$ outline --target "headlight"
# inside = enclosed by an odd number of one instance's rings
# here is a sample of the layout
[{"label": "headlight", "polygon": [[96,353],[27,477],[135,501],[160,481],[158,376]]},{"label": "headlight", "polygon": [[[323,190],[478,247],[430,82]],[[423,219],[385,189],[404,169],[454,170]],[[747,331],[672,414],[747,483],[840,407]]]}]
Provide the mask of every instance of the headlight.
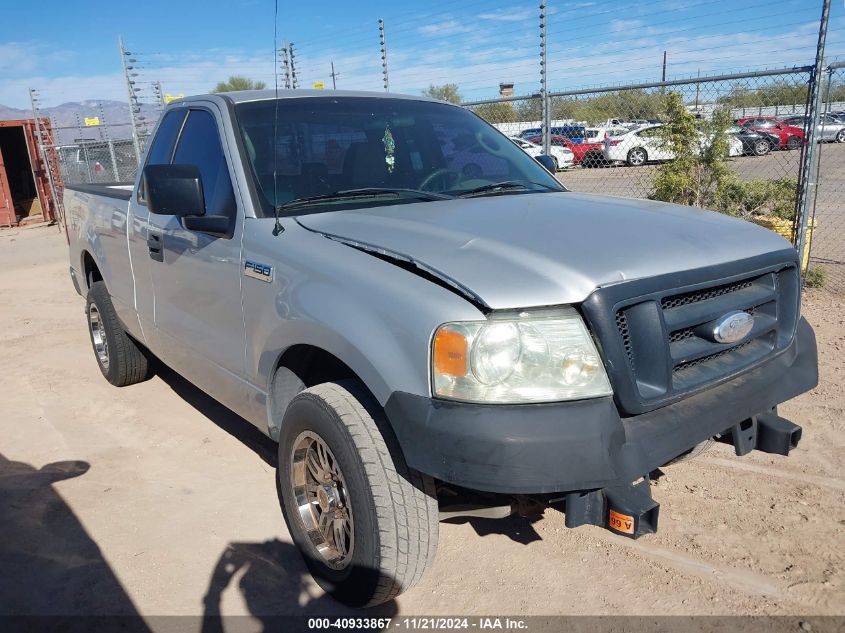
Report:
[{"label": "headlight", "polygon": [[524,312],[507,315],[493,315],[487,321],[447,323],[438,328],[433,338],[432,355],[432,376],[433,394],[442,398],[483,403],[515,404],[560,401],[606,396],[612,393],[606,373],[594,344],[581,318],[573,308]]}]

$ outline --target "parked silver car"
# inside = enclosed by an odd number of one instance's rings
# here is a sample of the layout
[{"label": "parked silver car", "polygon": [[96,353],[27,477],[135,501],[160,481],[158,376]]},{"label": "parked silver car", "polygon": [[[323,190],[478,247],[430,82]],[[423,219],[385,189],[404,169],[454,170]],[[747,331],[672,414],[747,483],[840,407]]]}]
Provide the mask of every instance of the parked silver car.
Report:
[{"label": "parked silver car", "polygon": [[[845,123],[830,115],[825,114],[820,116],[816,129],[817,138],[821,141],[832,141],[840,143],[845,142]],[[784,122],[790,125],[803,128],[806,132],[808,128],[808,117],[803,115],[785,117]]]}]

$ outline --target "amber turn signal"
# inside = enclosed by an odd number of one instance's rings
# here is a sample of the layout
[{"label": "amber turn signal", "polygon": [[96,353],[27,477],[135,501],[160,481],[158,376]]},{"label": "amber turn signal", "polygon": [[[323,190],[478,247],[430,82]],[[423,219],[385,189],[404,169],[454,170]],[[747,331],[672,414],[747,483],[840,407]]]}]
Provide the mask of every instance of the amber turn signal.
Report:
[{"label": "amber turn signal", "polygon": [[436,332],[433,348],[433,361],[435,373],[458,377],[467,375],[468,368],[467,364],[468,352],[467,338],[461,333],[447,328],[441,328]]}]

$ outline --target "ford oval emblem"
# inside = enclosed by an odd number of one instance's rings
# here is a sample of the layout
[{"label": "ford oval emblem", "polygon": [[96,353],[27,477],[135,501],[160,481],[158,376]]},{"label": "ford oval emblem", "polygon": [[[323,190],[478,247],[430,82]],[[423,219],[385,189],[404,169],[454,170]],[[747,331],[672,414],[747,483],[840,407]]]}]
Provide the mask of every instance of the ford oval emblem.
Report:
[{"label": "ford oval emblem", "polygon": [[720,343],[735,343],[746,337],[752,329],[754,324],[754,317],[749,313],[742,311],[733,311],[721,317],[715,321],[712,331],[712,335],[714,340]]}]

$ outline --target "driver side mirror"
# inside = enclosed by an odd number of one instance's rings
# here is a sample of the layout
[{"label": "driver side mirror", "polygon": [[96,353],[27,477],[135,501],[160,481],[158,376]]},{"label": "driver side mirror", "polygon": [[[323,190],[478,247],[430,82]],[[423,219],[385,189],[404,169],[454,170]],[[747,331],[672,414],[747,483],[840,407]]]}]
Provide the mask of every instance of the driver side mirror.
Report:
[{"label": "driver side mirror", "polygon": [[143,177],[147,203],[151,213],[162,215],[173,215],[178,217],[191,216],[201,216],[205,214],[205,203],[200,172],[195,165],[148,165],[144,168]]},{"label": "driver side mirror", "polygon": [[540,154],[534,159],[539,163],[547,170],[554,176],[556,170],[555,163],[554,159],[550,156],[546,154]]},{"label": "driver side mirror", "polygon": [[231,237],[233,220],[227,215],[206,215],[206,211],[201,174],[195,165],[149,165],[144,168],[143,177],[147,203],[151,214],[171,215],[181,218],[182,224],[186,230],[206,233],[220,237]]}]

